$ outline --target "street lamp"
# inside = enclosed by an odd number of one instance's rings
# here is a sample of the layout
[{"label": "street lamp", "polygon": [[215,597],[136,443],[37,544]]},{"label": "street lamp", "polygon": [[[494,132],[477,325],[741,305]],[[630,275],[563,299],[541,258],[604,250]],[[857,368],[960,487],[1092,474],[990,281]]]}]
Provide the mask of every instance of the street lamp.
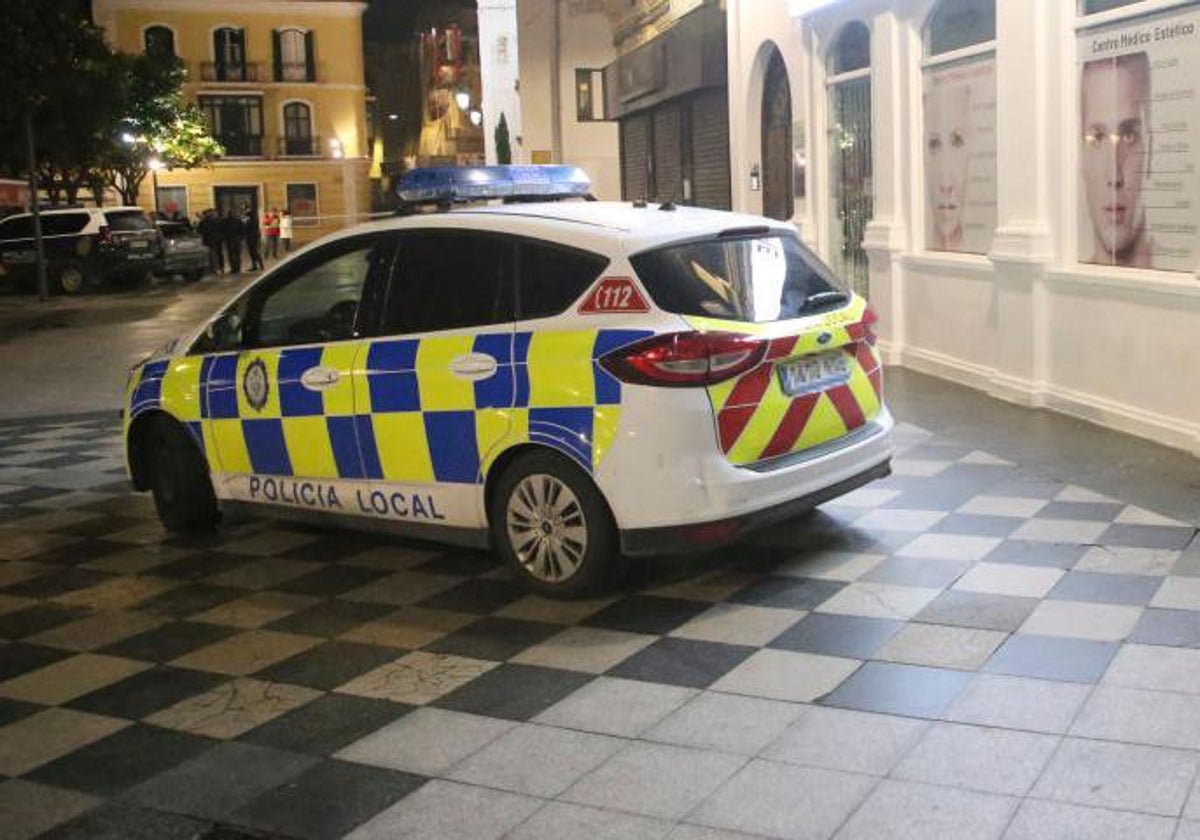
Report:
[{"label": "street lamp", "polygon": [[462,89],[455,93],[455,100],[460,110],[466,111],[470,104],[470,94],[466,89]]}]

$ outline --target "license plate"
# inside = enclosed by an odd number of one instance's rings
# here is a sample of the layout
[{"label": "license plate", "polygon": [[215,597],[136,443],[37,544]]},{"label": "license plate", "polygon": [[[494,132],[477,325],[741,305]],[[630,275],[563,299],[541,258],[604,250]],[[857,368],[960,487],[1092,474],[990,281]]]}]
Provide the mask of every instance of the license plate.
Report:
[{"label": "license plate", "polygon": [[132,240],[129,244],[130,248],[135,249],[144,249],[148,248],[149,243],[143,240]]},{"label": "license plate", "polygon": [[148,252],[144,253],[129,254],[127,257],[128,260],[145,260],[152,259],[154,255]]},{"label": "license plate", "polygon": [[786,395],[791,396],[814,392],[845,382],[849,377],[850,372],[846,354],[840,350],[805,357],[778,365],[781,388]]},{"label": "license plate", "polygon": [[36,251],[12,251],[4,254],[3,259],[4,262],[16,264],[26,264],[36,262]]}]

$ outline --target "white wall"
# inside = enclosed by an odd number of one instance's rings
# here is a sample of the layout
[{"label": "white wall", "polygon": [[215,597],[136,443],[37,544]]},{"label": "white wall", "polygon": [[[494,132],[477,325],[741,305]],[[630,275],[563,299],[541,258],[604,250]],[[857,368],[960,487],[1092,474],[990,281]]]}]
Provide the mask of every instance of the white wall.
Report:
[{"label": "white wall", "polygon": [[481,69],[486,160],[490,164],[496,163],[495,130],[502,113],[506,117],[514,162],[520,162],[516,140],[522,133],[522,110],[517,86],[519,49],[516,0],[479,0],[477,5]]},{"label": "white wall", "polygon": [[[574,104],[574,81],[576,68],[602,68],[616,59],[610,20],[591,4],[553,0],[517,0],[517,21],[519,29],[519,81],[523,131],[522,160],[529,161],[534,150],[549,151],[554,161],[581,166],[592,179],[594,194],[601,199],[618,200],[620,196],[619,137],[617,124],[605,122],[577,122]],[[557,100],[554,90],[557,51]]]},{"label": "white wall", "polygon": [[824,218],[829,202],[825,69],[827,46],[847,22],[861,19],[871,30],[875,216],[864,242],[871,261],[871,298],[880,315],[887,361],[949,378],[1021,404],[1048,407],[1200,454],[1200,276],[1139,269],[1109,269],[1077,263],[1075,252],[1077,150],[1068,139],[1078,136],[1075,49],[1075,4],[1056,0],[997,0],[997,60],[998,225],[992,251],[985,255],[944,254],[925,250],[922,130],[923,25],[936,0],[844,0],[802,17],[787,19],[787,0],[728,0],[731,146],[735,209],[761,212],[761,194],[748,191],[748,172],[759,159],[763,44],[777,43],[787,61],[795,115],[805,116],[809,154],[809,200],[795,217],[805,239],[829,257]]}]

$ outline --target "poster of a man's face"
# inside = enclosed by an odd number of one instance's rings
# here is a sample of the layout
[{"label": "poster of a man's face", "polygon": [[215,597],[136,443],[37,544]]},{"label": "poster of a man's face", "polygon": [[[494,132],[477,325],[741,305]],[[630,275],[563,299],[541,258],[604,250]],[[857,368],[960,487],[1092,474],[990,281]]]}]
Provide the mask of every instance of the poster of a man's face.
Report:
[{"label": "poster of a man's face", "polygon": [[1143,189],[1146,176],[1150,169],[1149,104],[1151,94],[1149,57],[1144,51],[1085,63],[1082,70],[1080,95],[1082,130],[1081,170],[1088,213],[1093,233],[1093,247],[1090,262],[1110,265],[1148,267],[1152,265],[1151,241],[1147,233]]},{"label": "poster of a man's face", "polygon": [[963,216],[965,208],[969,158],[972,142],[971,86],[964,84],[934,88],[927,96],[925,112],[926,130],[924,141],[926,177],[933,224],[931,248],[935,250],[963,250]]}]

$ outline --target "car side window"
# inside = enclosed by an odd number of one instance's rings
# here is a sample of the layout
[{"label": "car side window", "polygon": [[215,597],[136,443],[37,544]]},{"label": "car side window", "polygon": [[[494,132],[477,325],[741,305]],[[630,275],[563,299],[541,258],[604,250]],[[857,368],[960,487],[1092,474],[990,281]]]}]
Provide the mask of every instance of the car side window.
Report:
[{"label": "car side window", "polygon": [[523,241],[520,245],[518,281],[518,298],[517,317],[522,320],[556,315],[562,312],[585,292],[607,267],[609,260],[600,255],[563,246]]},{"label": "car side window", "polygon": [[215,321],[195,348],[193,352],[215,352],[238,349],[276,347],[330,342],[351,339],[360,334],[359,317],[364,290],[370,278],[388,269],[394,248],[387,238],[373,236],[334,243],[298,261],[285,272],[268,278],[238,299]]},{"label": "car side window", "polygon": [[414,333],[500,324],[513,321],[512,293],[515,246],[511,238],[482,232],[454,231],[418,231],[401,236],[396,266],[386,295],[380,329],[383,334]]}]

